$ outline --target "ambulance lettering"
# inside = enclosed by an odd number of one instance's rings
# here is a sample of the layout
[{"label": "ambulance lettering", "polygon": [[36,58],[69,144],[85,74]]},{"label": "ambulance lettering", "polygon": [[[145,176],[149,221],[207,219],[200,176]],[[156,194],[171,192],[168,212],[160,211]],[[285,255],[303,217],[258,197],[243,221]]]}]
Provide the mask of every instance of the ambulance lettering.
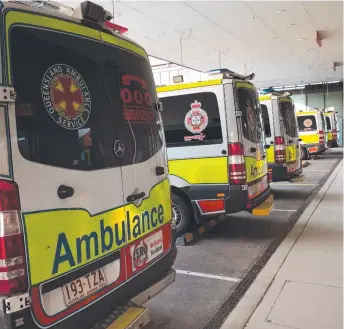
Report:
[{"label": "ambulance lettering", "polygon": [[256,165],[257,166],[251,165],[251,176],[254,177],[260,176],[264,174],[264,166],[260,166],[257,162]]},{"label": "ambulance lettering", "polygon": [[[148,83],[143,79],[139,77],[131,75],[124,75],[121,80],[122,85],[121,92],[121,98],[123,103],[123,107],[122,105],[124,119],[133,123],[150,123],[155,121],[155,115],[152,108],[153,100],[152,102],[152,97],[148,91]],[[132,83],[136,83],[142,89],[140,90]]]},{"label": "ambulance lettering", "polygon": [[[140,214],[131,215],[130,211],[126,211],[126,218],[121,221],[116,223],[112,226],[106,226],[102,218],[99,222],[99,232],[94,231],[82,236],[78,237],[74,240],[68,239],[68,235],[64,232],[59,233],[56,244],[55,254],[52,271],[53,276],[59,272],[59,266],[63,263],[67,262],[71,268],[109,252],[109,251],[118,249],[125,245],[126,243],[139,238],[147,232],[160,226],[164,223],[164,209],[161,204],[157,207],[152,207],[150,211],[146,210]],[[143,254],[143,248],[136,251],[135,255],[138,260],[137,264],[140,265],[140,258]],[[156,245],[157,243],[154,239],[153,243]],[[150,251],[153,249],[148,245]]]}]

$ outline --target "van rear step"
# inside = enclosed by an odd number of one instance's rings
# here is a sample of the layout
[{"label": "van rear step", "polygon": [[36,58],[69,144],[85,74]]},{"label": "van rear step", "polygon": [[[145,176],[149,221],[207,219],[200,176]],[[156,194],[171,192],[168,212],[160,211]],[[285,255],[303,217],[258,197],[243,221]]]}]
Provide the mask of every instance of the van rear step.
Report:
[{"label": "van rear step", "polygon": [[92,327],[91,329],[141,329],[149,323],[149,310],[146,308],[137,305],[131,302],[129,302],[118,307],[105,318],[100,322]]},{"label": "van rear step", "polygon": [[226,215],[222,215],[220,216],[215,218],[211,220],[209,220],[205,219],[205,224],[201,226],[199,226],[193,227],[193,231],[191,232],[186,233],[178,237],[176,241],[176,245],[186,246],[200,239],[201,235],[205,234],[205,233],[209,232],[209,230],[215,226],[216,226],[226,219]]}]

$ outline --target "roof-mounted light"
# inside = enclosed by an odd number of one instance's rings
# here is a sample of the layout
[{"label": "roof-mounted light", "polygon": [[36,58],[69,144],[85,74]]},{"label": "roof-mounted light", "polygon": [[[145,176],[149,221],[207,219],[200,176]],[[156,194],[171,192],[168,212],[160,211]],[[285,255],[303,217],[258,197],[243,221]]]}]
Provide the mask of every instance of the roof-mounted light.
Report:
[{"label": "roof-mounted light", "polygon": [[281,90],[277,90],[272,87],[268,87],[270,88],[260,89],[259,92],[261,94],[269,94],[277,96],[283,96],[287,97],[292,95],[292,93],[285,91]]},{"label": "roof-mounted light", "polygon": [[90,1],[85,1],[81,3],[80,3],[76,9],[74,10],[73,17],[88,21],[90,22],[99,23],[101,24],[107,21],[110,21],[113,17],[111,13],[107,11],[101,6]]},{"label": "roof-mounted light", "polygon": [[116,33],[123,34],[127,32],[128,30],[129,29],[122,26],[107,21],[106,23],[105,21],[105,26],[110,30]]},{"label": "roof-mounted light", "polygon": [[236,73],[235,72],[228,69],[215,69],[208,71],[209,76],[210,75],[218,75],[222,77],[222,79],[233,79],[248,80],[252,80],[255,78],[255,74],[253,73],[249,75],[246,76]]},{"label": "roof-mounted light", "polygon": [[73,8],[57,2],[48,0],[34,1],[27,0],[23,1],[19,0],[15,0],[17,1],[12,1],[14,2],[26,5],[35,8],[47,10],[55,12],[57,12],[64,15],[71,16],[73,15],[74,10]]}]

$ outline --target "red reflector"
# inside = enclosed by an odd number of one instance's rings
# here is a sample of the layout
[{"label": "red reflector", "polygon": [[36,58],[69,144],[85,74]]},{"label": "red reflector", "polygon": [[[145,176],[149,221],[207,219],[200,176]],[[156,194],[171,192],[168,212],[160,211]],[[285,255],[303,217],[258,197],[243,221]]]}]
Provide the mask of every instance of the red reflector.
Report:
[{"label": "red reflector", "polygon": [[224,210],[224,200],[222,199],[218,200],[202,200],[198,201],[198,203],[203,213],[208,213],[222,211]]},{"label": "red reflector", "polygon": [[244,155],[244,149],[241,143],[230,143],[228,146],[228,154],[231,155]]},{"label": "red reflector", "polygon": [[8,260],[24,255],[24,249],[22,241],[22,234],[21,233],[2,237],[0,237],[0,269],[3,267],[1,263],[2,260]]},{"label": "red reflector", "polygon": [[119,25],[115,24],[111,22],[106,21],[105,23],[108,28],[112,30],[121,34],[123,34],[127,32],[128,30],[128,28],[123,27]]},{"label": "red reflector", "polygon": [[17,185],[15,183],[11,182],[3,181],[4,180],[0,181],[0,211],[16,210],[20,210],[19,196],[18,189]]},{"label": "red reflector", "polygon": [[281,136],[275,136],[274,141],[275,141],[275,145],[284,145],[285,143],[285,141],[283,137]]},{"label": "red reflector", "polygon": [[20,220],[20,207],[18,187],[15,183],[3,180],[1,180],[0,183],[0,295],[12,295],[21,292],[28,291],[25,261],[25,255],[23,239],[23,235],[21,231]]},{"label": "red reflector", "polygon": [[242,144],[240,143],[231,143],[228,145],[228,149],[229,173],[229,182],[234,185],[245,185],[246,183],[246,170],[244,154],[244,148]]}]

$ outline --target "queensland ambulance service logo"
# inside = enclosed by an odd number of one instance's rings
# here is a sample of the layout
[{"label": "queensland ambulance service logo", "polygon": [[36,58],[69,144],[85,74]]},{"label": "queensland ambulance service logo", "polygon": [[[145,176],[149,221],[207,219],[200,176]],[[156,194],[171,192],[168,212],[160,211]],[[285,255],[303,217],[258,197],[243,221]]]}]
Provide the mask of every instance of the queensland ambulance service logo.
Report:
[{"label": "queensland ambulance service logo", "polygon": [[41,90],[43,102],[49,114],[55,122],[64,128],[71,130],[75,130],[80,128],[85,125],[89,118],[91,110],[91,97],[86,83],[80,74],[73,68],[64,64],[55,64],[48,69],[43,76]]},{"label": "queensland ambulance service logo", "polygon": [[208,123],[208,116],[206,112],[201,108],[202,103],[195,101],[191,105],[191,109],[186,115],[184,123],[185,123],[185,126],[191,133],[196,134],[201,132],[207,127]]},{"label": "queensland ambulance service logo", "polygon": [[311,127],[313,123],[311,119],[305,119],[303,123],[306,128],[307,128]]}]

